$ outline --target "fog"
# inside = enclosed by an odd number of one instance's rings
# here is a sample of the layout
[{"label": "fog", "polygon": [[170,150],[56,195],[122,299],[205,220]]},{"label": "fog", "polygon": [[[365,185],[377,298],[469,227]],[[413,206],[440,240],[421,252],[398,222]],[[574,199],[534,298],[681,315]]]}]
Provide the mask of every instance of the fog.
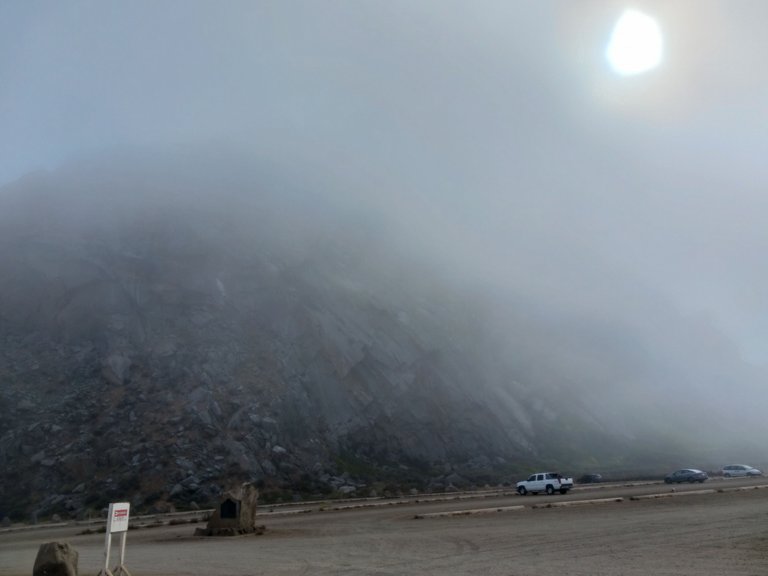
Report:
[{"label": "fog", "polygon": [[76,1],[7,1],[0,4],[0,181],[7,185],[36,170],[56,171],[96,157],[127,158],[137,151],[145,157],[236,157],[254,172],[229,178],[311,191],[313,201],[367,217],[383,226],[402,255],[427,261],[458,286],[500,311],[488,320],[490,332],[530,363],[525,376],[560,381],[593,395],[598,409],[610,414],[612,403],[654,411],[661,393],[665,403],[717,423],[735,412],[764,427],[761,409],[768,399],[762,383],[768,352],[768,273],[763,262],[768,249],[765,144],[768,78],[760,59],[768,47],[761,25],[768,17],[768,5],[745,0],[735,9],[725,1],[633,2],[660,22],[665,42],[664,60],[656,71],[637,77],[620,77],[609,71],[603,54],[612,26],[626,6],[621,1],[481,2],[198,2],[182,1],[109,3]]}]

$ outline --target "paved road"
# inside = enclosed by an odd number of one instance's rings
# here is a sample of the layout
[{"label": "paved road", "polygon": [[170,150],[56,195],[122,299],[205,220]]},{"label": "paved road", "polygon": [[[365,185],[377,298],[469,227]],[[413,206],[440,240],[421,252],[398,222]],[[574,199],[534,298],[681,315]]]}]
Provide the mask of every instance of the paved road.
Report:
[{"label": "paved road", "polygon": [[[702,489],[701,485],[675,487],[675,497],[639,500],[629,498],[656,493],[671,493],[671,487],[661,484],[627,486],[605,485],[578,489],[565,496],[492,496],[484,498],[383,506],[333,511],[290,514],[262,514],[268,532],[260,537],[201,539],[192,537],[193,524],[132,531],[128,533],[127,565],[134,576],[216,575],[220,576],[320,574],[335,575],[395,575],[405,574],[550,576],[615,574],[738,575],[768,573],[768,489],[731,490],[766,483],[766,479],[751,480],[713,480],[702,487],[723,492],[684,495]],[[0,533],[0,576],[29,575],[39,543],[55,540],[67,540],[80,552],[80,574],[96,574],[102,562],[104,535],[77,535],[83,528],[70,526],[20,532]],[[512,512],[416,520],[416,514],[525,505],[524,509]],[[622,497],[624,502],[559,508],[532,508],[540,504]],[[286,513],[291,507],[276,509]]]},{"label": "paved road", "polygon": [[270,510],[276,515],[293,513],[299,510],[316,512],[321,510],[350,512],[368,509],[390,509],[391,515],[415,514],[467,509],[499,507],[522,505],[527,506],[596,499],[623,498],[628,499],[640,496],[663,493],[681,493],[704,490],[723,490],[764,485],[768,484],[768,478],[736,478],[732,479],[714,478],[704,483],[667,485],[662,482],[609,483],[577,486],[566,495],[557,494],[550,496],[544,494],[520,496],[514,492],[514,488],[477,494],[465,493],[453,495],[426,495],[411,499],[375,500],[335,503],[322,503],[311,505],[300,504],[263,509],[262,516],[267,519],[270,515]]}]

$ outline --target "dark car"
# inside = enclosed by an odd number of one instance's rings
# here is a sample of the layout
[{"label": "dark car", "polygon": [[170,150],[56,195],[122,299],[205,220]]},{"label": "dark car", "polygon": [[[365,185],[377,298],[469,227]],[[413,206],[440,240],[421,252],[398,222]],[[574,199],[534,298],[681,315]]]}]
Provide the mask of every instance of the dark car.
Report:
[{"label": "dark car", "polygon": [[708,479],[707,473],[697,469],[680,469],[666,476],[664,480],[666,484],[687,482],[691,483],[698,482],[702,483]]},{"label": "dark car", "polygon": [[603,481],[602,475],[598,473],[594,473],[590,474],[585,474],[578,478],[578,483],[586,484],[587,483],[599,483]]}]

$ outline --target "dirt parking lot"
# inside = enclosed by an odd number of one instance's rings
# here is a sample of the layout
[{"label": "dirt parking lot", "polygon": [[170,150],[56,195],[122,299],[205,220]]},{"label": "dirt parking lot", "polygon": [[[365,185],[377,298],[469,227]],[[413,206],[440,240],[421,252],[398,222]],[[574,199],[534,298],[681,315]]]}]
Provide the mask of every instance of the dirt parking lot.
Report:
[{"label": "dirt parking lot", "polygon": [[[261,536],[210,539],[193,537],[194,524],[129,531],[126,564],[134,576],[216,576],[325,574],[332,575],[399,575],[408,574],[537,576],[560,575],[755,575],[768,573],[768,489],[733,490],[749,481],[716,481],[703,485],[678,487],[673,497],[630,500],[632,496],[672,492],[669,486],[612,487],[580,491],[563,496],[511,496],[459,501],[450,501],[280,515],[263,514],[267,532]],[[79,535],[81,525],[0,533],[0,576],[30,575],[39,543],[55,540],[69,541],[80,553],[80,574],[97,574],[103,561],[104,534]],[[497,513],[414,519],[417,514],[484,508],[492,509],[524,504],[524,509]],[[620,498],[624,501],[549,508],[534,505],[598,498]],[[686,493],[704,488],[716,490],[705,494]]]}]

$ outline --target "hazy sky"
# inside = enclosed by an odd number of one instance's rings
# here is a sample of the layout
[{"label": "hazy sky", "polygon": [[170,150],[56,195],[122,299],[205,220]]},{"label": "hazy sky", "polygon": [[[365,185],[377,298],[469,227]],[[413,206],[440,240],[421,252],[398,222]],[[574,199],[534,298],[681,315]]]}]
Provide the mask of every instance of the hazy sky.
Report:
[{"label": "hazy sky", "polygon": [[547,298],[553,307],[618,318],[631,326],[670,315],[692,318],[725,334],[747,359],[768,361],[768,225],[768,164],[765,160],[768,115],[767,4],[761,0],[634,1],[631,5],[658,19],[664,36],[665,56],[660,68],[643,76],[621,77],[610,71],[603,56],[612,26],[628,5],[619,1],[293,1],[4,1],[0,2],[0,185],[38,168],[52,169],[80,156],[121,147],[181,151],[189,147],[231,148],[313,176],[374,210],[394,216],[403,230],[414,230],[412,238],[439,257],[463,262],[461,272]]}]

